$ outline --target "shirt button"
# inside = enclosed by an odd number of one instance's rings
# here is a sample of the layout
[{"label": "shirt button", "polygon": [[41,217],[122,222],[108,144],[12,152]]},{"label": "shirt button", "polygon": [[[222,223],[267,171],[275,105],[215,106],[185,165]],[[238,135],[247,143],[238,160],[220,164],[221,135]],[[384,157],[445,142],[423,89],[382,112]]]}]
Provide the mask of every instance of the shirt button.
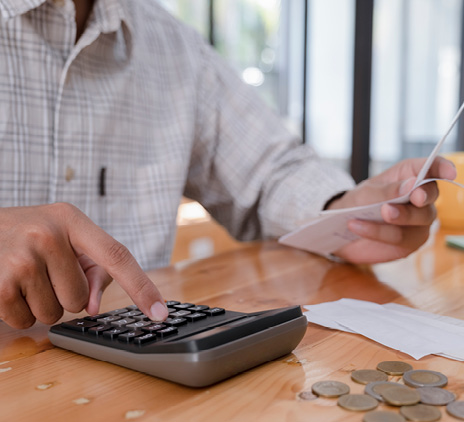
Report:
[{"label": "shirt button", "polygon": [[69,166],[67,166],[65,172],[65,179],[68,183],[69,182],[74,179],[75,175],[75,173],[74,169]]}]

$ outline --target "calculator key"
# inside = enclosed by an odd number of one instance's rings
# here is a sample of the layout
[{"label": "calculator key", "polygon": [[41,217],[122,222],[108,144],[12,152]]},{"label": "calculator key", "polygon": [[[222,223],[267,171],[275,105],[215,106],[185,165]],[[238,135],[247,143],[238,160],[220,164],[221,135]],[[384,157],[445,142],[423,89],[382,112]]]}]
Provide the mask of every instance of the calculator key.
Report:
[{"label": "calculator key", "polygon": [[109,316],[109,314],[107,313],[101,313],[103,314],[99,314],[92,316],[87,316],[83,318],[86,320],[93,321],[97,321],[99,319]]},{"label": "calculator key", "polygon": [[134,344],[140,345],[148,343],[156,340],[156,334],[152,333],[147,333],[145,334],[134,338]]},{"label": "calculator key", "polygon": [[177,312],[177,309],[170,307],[167,308],[167,309],[169,313]]},{"label": "calculator key", "polygon": [[118,337],[118,341],[124,342],[128,343],[134,340],[134,338],[141,336],[143,336],[145,333],[139,330],[134,330],[136,331],[129,331],[125,333],[120,334]]},{"label": "calculator key", "polygon": [[141,328],[149,325],[153,323],[152,322],[146,321],[137,321],[132,323],[131,323],[127,325],[127,328]]},{"label": "calculator key", "polygon": [[183,325],[187,323],[187,319],[179,317],[175,318],[167,318],[163,323],[169,326],[179,326]]},{"label": "calculator key", "polygon": [[141,311],[137,310],[134,310],[120,314],[118,315],[123,318],[128,318],[126,317],[132,318],[136,316],[143,315]]},{"label": "calculator key", "polygon": [[202,311],[206,314],[210,316],[214,316],[218,315],[223,314],[225,313],[225,309],[216,307],[214,308],[213,308],[206,310]]},{"label": "calculator key", "polygon": [[164,324],[152,324],[144,327],[142,327],[142,331],[147,332],[153,332],[166,328],[166,325]]},{"label": "calculator key", "polygon": [[179,305],[181,303],[177,301],[167,301],[165,302],[167,307],[171,307],[175,305]]},{"label": "calculator key", "polygon": [[112,326],[121,327],[125,326],[134,322],[135,322],[135,319],[129,318],[123,318],[116,321],[112,321],[111,324]]},{"label": "calculator key", "polygon": [[96,336],[100,336],[104,333],[102,332],[115,328],[110,325],[106,324],[102,324],[89,328],[88,333]]},{"label": "calculator key", "polygon": [[191,303],[184,303],[180,304],[171,306],[179,310],[187,309],[196,305],[193,304]]},{"label": "calculator key", "polygon": [[185,316],[190,314],[192,312],[185,310],[179,310],[179,311],[171,313],[168,315],[172,318],[179,317],[185,317]]},{"label": "calculator key", "polygon": [[85,332],[90,328],[98,325],[98,323],[93,321],[89,321],[84,319],[75,319],[70,321],[62,323],[63,327],[76,331]]},{"label": "calculator key", "polygon": [[112,339],[116,339],[119,335],[128,331],[128,329],[126,328],[113,328],[109,330],[103,332],[103,337]]},{"label": "calculator key", "polygon": [[163,338],[170,335],[176,334],[178,331],[179,330],[175,327],[169,327],[156,331],[156,335],[159,337]]},{"label": "calculator key", "polygon": [[207,315],[204,313],[197,312],[189,315],[186,315],[185,317],[188,321],[193,322],[206,318]]},{"label": "calculator key", "polygon": [[134,319],[138,321],[151,321],[146,315],[142,314],[140,315],[133,316],[133,320]]},{"label": "calculator key", "polygon": [[139,310],[137,306],[138,305],[132,304],[134,305],[130,305],[125,308],[130,311],[135,310]]},{"label": "calculator key", "polygon": [[112,315],[97,319],[97,322],[102,323],[110,323],[117,320],[122,319],[118,316]]},{"label": "calculator key", "polygon": [[117,309],[107,312],[109,315],[116,315],[121,314],[127,312],[127,308],[122,308],[121,309]]},{"label": "calculator key", "polygon": [[188,308],[189,311],[196,312],[200,312],[209,309],[209,307],[205,305],[198,305]]}]

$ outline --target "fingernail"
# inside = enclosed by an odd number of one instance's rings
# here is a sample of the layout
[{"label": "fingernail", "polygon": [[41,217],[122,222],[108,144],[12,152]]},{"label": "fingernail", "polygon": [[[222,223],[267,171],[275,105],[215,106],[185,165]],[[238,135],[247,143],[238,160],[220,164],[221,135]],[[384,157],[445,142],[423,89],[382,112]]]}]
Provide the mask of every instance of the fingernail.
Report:
[{"label": "fingernail", "polygon": [[398,218],[400,214],[400,212],[396,207],[389,205],[387,205],[388,209],[388,212],[390,219],[394,220]]},{"label": "fingernail", "polygon": [[415,178],[414,177],[404,180],[400,186],[399,191],[400,195],[404,195],[410,192],[410,191],[413,187],[415,182]]},{"label": "fingernail", "polygon": [[166,306],[160,302],[156,302],[150,309],[151,316],[150,318],[155,321],[162,321],[166,319],[168,315],[168,312]]},{"label": "fingernail", "polygon": [[366,231],[366,227],[364,223],[358,220],[353,220],[349,222],[349,229],[353,232],[361,235],[365,233]]}]

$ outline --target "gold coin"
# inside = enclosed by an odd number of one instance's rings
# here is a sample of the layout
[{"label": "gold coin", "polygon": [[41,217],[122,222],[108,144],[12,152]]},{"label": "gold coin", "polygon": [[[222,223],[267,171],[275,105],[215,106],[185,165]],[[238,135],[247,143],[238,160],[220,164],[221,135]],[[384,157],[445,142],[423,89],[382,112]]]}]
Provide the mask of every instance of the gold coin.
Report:
[{"label": "gold coin", "polygon": [[352,380],[358,383],[366,385],[372,382],[381,381],[387,381],[388,379],[387,374],[381,371],[368,369],[363,369],[361,370],[356,370],[351,373]]},{"label": "gold coin", "polygon": [[313,393],[317,395],[322,397],[335,398],[349,393],[350,389],[348,385],[344,383],[337,381],[319,381],[312,385],[311,389]]},{"label": "gold coin", "polygon": [[403,379],[404,383],[410,386],[418,388],[419,387],[443,387],[447,385],[448,381],[446,376],[439,372],[427,370],[413,370],[403,373]]},{"label": "gold coin", "polygon": [[446,407],[447,412],[452,416],[458,419],[460,419],[464,420],[464,401],[454,401],[456,402],[449,403]]},{"label": "gold coin", "polygon": [[337,404],[342,407],[348,410],[357,411],[366,411],[375,409],[379,404],[377,400],[370,396],[363,394],[347,394],[339,397]]},{"label": "gold coin", "polygon": [[417,389],[420,395],[421,399],[421,403],[429,405],[441,406],[446,405],[454,401],[456,398],[455,394],[450,391],[437,387],[422,387]]},{"label": "gold coin", "polygon": [[420,394],[415,390],[408,387],[399,385],[398,387],[392,387],[384,390],[380,393],[385,402],[391,405],[396,406],[405,406],[412,405],[416,404],[420,402]]},{"label": "gold coin", "polygon": [[400,408],[400,413],[407,419],[411,421],[420,422],[431,422],[438,421],[441,417],[441,413],[439,409],[435,407],[422,404],[418,404],[413,406],[404,406]]},{"label": "gold coin", "polygon": [[381,395],[381,392],[389,388],[398,386],[402,385],[397,383],[388,381],[375,381],[377,382],[372,382],[366,385],[364,392],[378,400],[383,402],[384,400]]},{"label": "gold coin", "polygon": [[397,413],[386,411],[370,411],[364,415],[363,422],[406,422],[405,418],[401,415]]},{"label": "gold coin", "polygon": [[397,361],[382,361],[384,362],[380,362],[377,366],[377,369],[386,373],[389,375],[395,375],[393,376],[403,375],[404,373],[413,369],[413,367],[409,364],[405,362]]}]

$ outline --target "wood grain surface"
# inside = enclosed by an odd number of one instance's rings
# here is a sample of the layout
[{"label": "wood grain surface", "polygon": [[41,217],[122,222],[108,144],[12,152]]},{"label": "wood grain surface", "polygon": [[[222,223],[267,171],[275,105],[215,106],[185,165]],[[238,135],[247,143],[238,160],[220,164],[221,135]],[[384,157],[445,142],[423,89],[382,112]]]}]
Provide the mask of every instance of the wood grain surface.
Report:
[{"label": "wood grain surface", "polygon": [[[442,372],[450,378],[448,388],[464,401],[464,363],[431,355],[417,361],[402,353],[385,347],[358,335],[339,332],[309,324],[305,337],[293,353],[210,387],[198,389],[189,388],[53,347],[47,337],[48,326],[38,323],[26,330],[15,330],[0,321],[0,421],[142,421],[350,421],[362,421],[363,413],[348,411],[337,406],[335,399],[324,399],[301,393],[310,392],[312,384],[321,380],[338,380],[349,384],[352,393],[362,393],[365,387],[350,380],[350,373],[357,369],[374,369],[379,361],[400,360],[410,363],[416,369],[429,369]],[[149,272],[149,276],[158,286],[166,298],[248,312],[298,304],[303,305],[335,300],[345,297],[384,303],[392,301],[436,313],[464,319],[464,252],[446,247],[444,241],[445,231],[441,231],[419,251],[406,259],[391,263],[363,267],[334,263],[305,252],[281,246],[274,242],[252,243],[243,248],[202,260]],[[128,297],[114,282],[103,296],[102,312],[130,304]],[[441,408],[443,421],[456,421]],[[378,409],[399,410],[381,404]],[[71,319],[76,315],[65,314],[64,319]],[[398,382],[398,376],[389,378]]]}]

